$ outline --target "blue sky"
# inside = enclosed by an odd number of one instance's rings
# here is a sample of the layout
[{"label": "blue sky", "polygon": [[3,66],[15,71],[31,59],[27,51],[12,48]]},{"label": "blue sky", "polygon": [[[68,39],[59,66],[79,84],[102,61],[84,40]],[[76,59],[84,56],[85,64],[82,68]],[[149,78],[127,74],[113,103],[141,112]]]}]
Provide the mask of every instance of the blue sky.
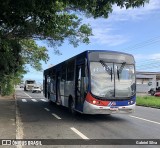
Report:
[{"label": "blue sky", "polygon": [[[110,14],[108,19],[106,19],[98,18],[100,19],[86,18],[83,17],[83,22],[91,25],[94,36],[90,37],[90,45],[81,44],[76,48],[66,42],[62,46],[58,48],[63,55],[55,55],[53,49],[49,47],[43,42],[38,42],[38,44],[47,48],[49,53],[50,59],[47,64],[43,63],[43,69],[47,69],[50,65],[55,65],[69,58],[86,50],[110,50],[121,51],[133,54],[135,58],[136,62],[136,67],[137,71],[147,71],[160,72],[160,0],[150,0],[150,3],[142,7],[134,9],[121,9],[117,6],[113,6],[113,10],[112,14]],[[43,72],[38,72],[33,69],[29,68],[30,72],[24,76],[24,80],[27,79],[34,79],[38,82],[42,82],[43,78]]]}]

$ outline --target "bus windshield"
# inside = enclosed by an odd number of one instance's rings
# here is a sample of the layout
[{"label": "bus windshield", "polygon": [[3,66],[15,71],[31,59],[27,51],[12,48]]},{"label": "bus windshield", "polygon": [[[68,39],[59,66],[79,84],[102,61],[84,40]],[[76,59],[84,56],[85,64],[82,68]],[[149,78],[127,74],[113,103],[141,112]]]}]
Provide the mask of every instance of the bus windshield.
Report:
[{"label": "bus windshield", "polygon": [[[135,93],[135,73],[134,66],[133,64],[119,63],[108,63],[100,61],[101,62],[96,61],[98,62],[90,62],[91,80],[91,90],[92,94],[98,97],[109,99],[116,98],[117,100],[117,98],[121,99],[130,97],[134,95]],[[107,71],[110,70],[110,72]],[[106,67],[107,64],[107,69]]]}]

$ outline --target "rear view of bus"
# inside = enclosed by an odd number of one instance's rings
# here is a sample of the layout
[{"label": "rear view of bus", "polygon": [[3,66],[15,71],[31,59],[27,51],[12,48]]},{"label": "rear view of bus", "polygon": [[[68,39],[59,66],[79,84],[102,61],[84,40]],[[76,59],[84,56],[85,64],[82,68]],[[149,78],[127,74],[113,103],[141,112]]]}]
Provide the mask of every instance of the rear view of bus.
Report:
[{"label": "rear view of bus", "polygon": [[123,113],[130,113],[134,112],[135,108],[136,100],[136,90],[135,69],[135,61],[133,55],[118,52],[102,51],[91,51],[89,52],[88,53],[88,74],[89,82],[88,80],[89,85],[88,90],[85,101],[84,102],[83,108],[83,112],[89,114],[102,114]]}]

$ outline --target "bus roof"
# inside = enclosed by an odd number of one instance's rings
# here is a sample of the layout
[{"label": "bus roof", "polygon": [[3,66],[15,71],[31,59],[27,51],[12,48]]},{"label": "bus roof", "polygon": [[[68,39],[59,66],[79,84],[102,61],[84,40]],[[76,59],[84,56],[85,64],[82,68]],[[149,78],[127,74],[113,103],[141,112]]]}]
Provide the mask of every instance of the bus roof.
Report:
[{"label": "bus roof", "polygon": [[118,51],[106,50],[87,50],[84,52],[109,52],[116,53],[123,54],[131,56],[134,56],[128,53]]},{"label": "bus roof", "polygon": [[80,53],[66,60],[51,67],[46,69],[47,70],[43,70],[45,71],[43,72],[51,70],[53,67],[60,65],[65,62],[70,61],[70,60],[80,56],[85,55],[89,53],[96,52],[100,52],[113,53],[122,54],[130,56],[134,57],[133,56],[133,55],[128,53],[116,51],[108,50],[87,50],[85,51]]}]

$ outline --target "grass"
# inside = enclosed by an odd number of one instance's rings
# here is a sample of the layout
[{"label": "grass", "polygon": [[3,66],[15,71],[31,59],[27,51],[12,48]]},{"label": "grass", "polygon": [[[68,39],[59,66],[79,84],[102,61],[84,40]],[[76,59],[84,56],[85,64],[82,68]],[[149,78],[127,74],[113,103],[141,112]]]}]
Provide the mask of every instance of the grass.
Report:
[{"label": "grass", "polygon": [[160,97],[148,96],[137,96],[136,103],[137,105],[142,106],[151,107],[155,108],[159,108],[160,110]]}]

